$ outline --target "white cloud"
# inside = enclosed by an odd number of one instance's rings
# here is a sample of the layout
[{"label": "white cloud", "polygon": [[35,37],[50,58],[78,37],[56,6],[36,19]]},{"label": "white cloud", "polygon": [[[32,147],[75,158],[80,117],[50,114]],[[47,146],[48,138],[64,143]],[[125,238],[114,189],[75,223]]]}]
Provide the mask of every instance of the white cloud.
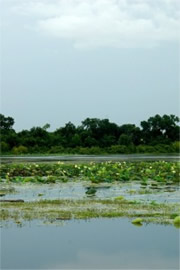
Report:
[{"label": "white cloud", "polygon": [[50,0],[19,0],[14,7],[14,11],[18,12],[27,16],[32,16],[36,22],[36,29],[41,32],[58,38],[72,40],[75,47],[80,48],[103,47],[150,47],[158,45],[161,41],[173,41],[179,39],[180,11],[179,0]]}]

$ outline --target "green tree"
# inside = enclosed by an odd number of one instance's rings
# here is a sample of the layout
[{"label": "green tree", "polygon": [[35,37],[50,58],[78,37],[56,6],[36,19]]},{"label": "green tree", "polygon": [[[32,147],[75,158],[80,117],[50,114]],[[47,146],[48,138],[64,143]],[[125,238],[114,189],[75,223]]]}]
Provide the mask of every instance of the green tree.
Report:
[{"label": "green tree", "polygon": [[120,136],[118,142],[121,146],[122,145],[128,146],[132,144],[132,136],[130,135],[123,134],[121,135]]},{"label": "green tree", "polygon": [[[140,128],[133,124],[125,124],[121,126],[119,128],[120,136],[118,142],[119,144],[123,144],[122,141],[120,142],[120,138],[122,135],[122,139],[122,140],[130,141],[126,143],[135,143],[133,144],[137,145],[141,143],[141,139],[142,137]],[[127,138],[125,139],[123,139],[123,138]],[[130,139],[126,139],[128,138]],[[124,145],[126,145],[125,143]],[[127,136],[124,136],[125,135]]]},{"label": "green tree", "polygon": [[2,114],[0,114],[0,125],[1,131],[4,130],[8,130],[12,129],[12,128],[14,124],[15,123],[13,118],[11,117],[6,117]]},{"label": "green tree", "polygon": [[143,138],[143,142],[148,144],[149,143],[153,144],[162,143],[168,143],[174,141],[179,140],[179,126],[176,124],[179,123],[179,119],[177,116],[173,115],[165,115],[161,116],[157,114],[153,117],[151,117],[146,121],[142,121],[141,123]]},{"label": "green tree", "polygon": [[73,137],[71,139],[71,147],[74,147],[81,146],[82,143],[81,138],[79,134],[77,134],[73,135]]},{"label": "green tree", "polygon": [[41,128],[44,130],[48,130],[50,128],[50,124],[48,123],[47,123]]}]

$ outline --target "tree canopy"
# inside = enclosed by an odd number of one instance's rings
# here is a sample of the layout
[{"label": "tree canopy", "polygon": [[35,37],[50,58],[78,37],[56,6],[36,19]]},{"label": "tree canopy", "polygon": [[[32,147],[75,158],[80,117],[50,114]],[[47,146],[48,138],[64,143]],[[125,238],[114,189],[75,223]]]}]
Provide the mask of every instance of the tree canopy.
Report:
[{"label": "tree canopy", "polygon": [[143,152],[142,147],[146,145],[146,151],[153,151],[153,146],[161,145],[161,151],[166,148],[167,151],[170,151],[168,147],[173,143],[179,141],[179,118],[174,115],[165,115],[161,116],[157,114],[147,120],[140,123],[140,127],[130,123],[121,125],[111,122],[107,119],[87,118],[78,126],[76,126],[70,122],[66,123],[64,127],[60,127],[52,132],[48,131],[50,124],[46,124],[42,127],[33,127],[29,130],[24,130],[17,132],[12,128],[15,122],[12,117],[7,117],[1,114],[0,115],[1,141],[1,149],[2,153],[11,152],[17,153],[19,147],[20,151],[25,153],[44,152],[71,152],[75,151],[75,153],[79,151],[82,152],[84,148],[91,148],[91,153],[101,151],[97,149],[110,149],[107,151],[120,153],[124,151],[136,152],[136,148]]}]

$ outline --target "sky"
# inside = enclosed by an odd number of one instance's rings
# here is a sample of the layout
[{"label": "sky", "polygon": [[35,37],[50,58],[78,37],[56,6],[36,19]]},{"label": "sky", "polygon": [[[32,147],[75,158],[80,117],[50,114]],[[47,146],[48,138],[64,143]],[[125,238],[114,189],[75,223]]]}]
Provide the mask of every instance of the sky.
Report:
[{"label": "sky", "polygon": [[86,117],[103,119],[107,118],[120,125],[127,123],[133,123],[139,126],[139,122],[157,114],[179,114],[178,92],[180,83],[179,77],[179,53],[180,5],[178,0],[0,0],[0,13],[1,47],[0,51],[1,63],[0,71],[1,83],[1,114],[15,118],[15,130],[29,129],[34,126],[42,126],[49,122],[52,131],[70,121],[78,126]]}]

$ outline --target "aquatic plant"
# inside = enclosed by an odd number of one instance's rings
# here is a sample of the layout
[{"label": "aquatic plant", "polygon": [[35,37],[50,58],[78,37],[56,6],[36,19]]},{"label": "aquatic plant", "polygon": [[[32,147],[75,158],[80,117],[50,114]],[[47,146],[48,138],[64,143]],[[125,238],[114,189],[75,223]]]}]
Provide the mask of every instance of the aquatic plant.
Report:
[{"label": "aquatic plant", "polygon": [[88,187],[86,193],[85,191],[86,195],[91,196],[95,195],[95,194],[97,191],[98,190],[94,187]]},{"label": "aquatic plant", "polygon": [[124,196],[118,196],[117,198],[116,196],[114,200],[117,201],[122,201],[123,200],[124,201],[125,200]]},{"label": "aquatic plant", "polygon": [[[44,200],[28,202],[22,202],[14,203],[10,201],[5,202],[1,202],[0,219],[2,221],[9,221],[40,220],[53,222],[58,220],[73,219],[104,218],[104,217],[109,218],[121,217],[136,218],[131,222],[136,225],[138,224],[142,224],[142,221],[147,223],[150,222],[164,224],[173,224],[173,220],[170,218],[172,213],[176,213],[175,212],[178,206],[177,204],[158,204],[155,206],[145,203],[132,204],[131,201],[125,200],[105,199],[107,200],[88,198],[84,198],[86,199],[76,200],[63,199],[55,200]],[[173,225],[178,226],[178,222]]]},{"label": "aquatic plant", "polygon": [[170,216],[171,219],[175,219],[178,215],[178,213],[172,213]]},{"label": "aquatic plant", "polygon": [[73,164],[59,162],[55,163],[33,163],[11,164],[1,164],[0,169],[1,181],[20,182],[25,182],[54,183],[60,181],[64,182],[78,179],[89,180],[93,183],[98,183],[105,182],[110,183],[114,181],[124,182],[127,181],[133,181],[135,180],[140,181],[143,186],[147,185],[149,181],[151,182],[153,187],[156,188],[158,183],[175,183],[180,181],[179,172],[179,162],[169,162],[157,161],[155,162],[109,162],[93,163],[93,162],[85,164]]},{"label": "aquatic plant", "polygon": [[180,216],[178,216],[174,218],[174,226],[178,228],[180,228]]},{"label": "aquatic plant", "polygon": [[142,218],[137,218],[133,220],[132,219],[132,224],[138,224],[142,225]]}]

